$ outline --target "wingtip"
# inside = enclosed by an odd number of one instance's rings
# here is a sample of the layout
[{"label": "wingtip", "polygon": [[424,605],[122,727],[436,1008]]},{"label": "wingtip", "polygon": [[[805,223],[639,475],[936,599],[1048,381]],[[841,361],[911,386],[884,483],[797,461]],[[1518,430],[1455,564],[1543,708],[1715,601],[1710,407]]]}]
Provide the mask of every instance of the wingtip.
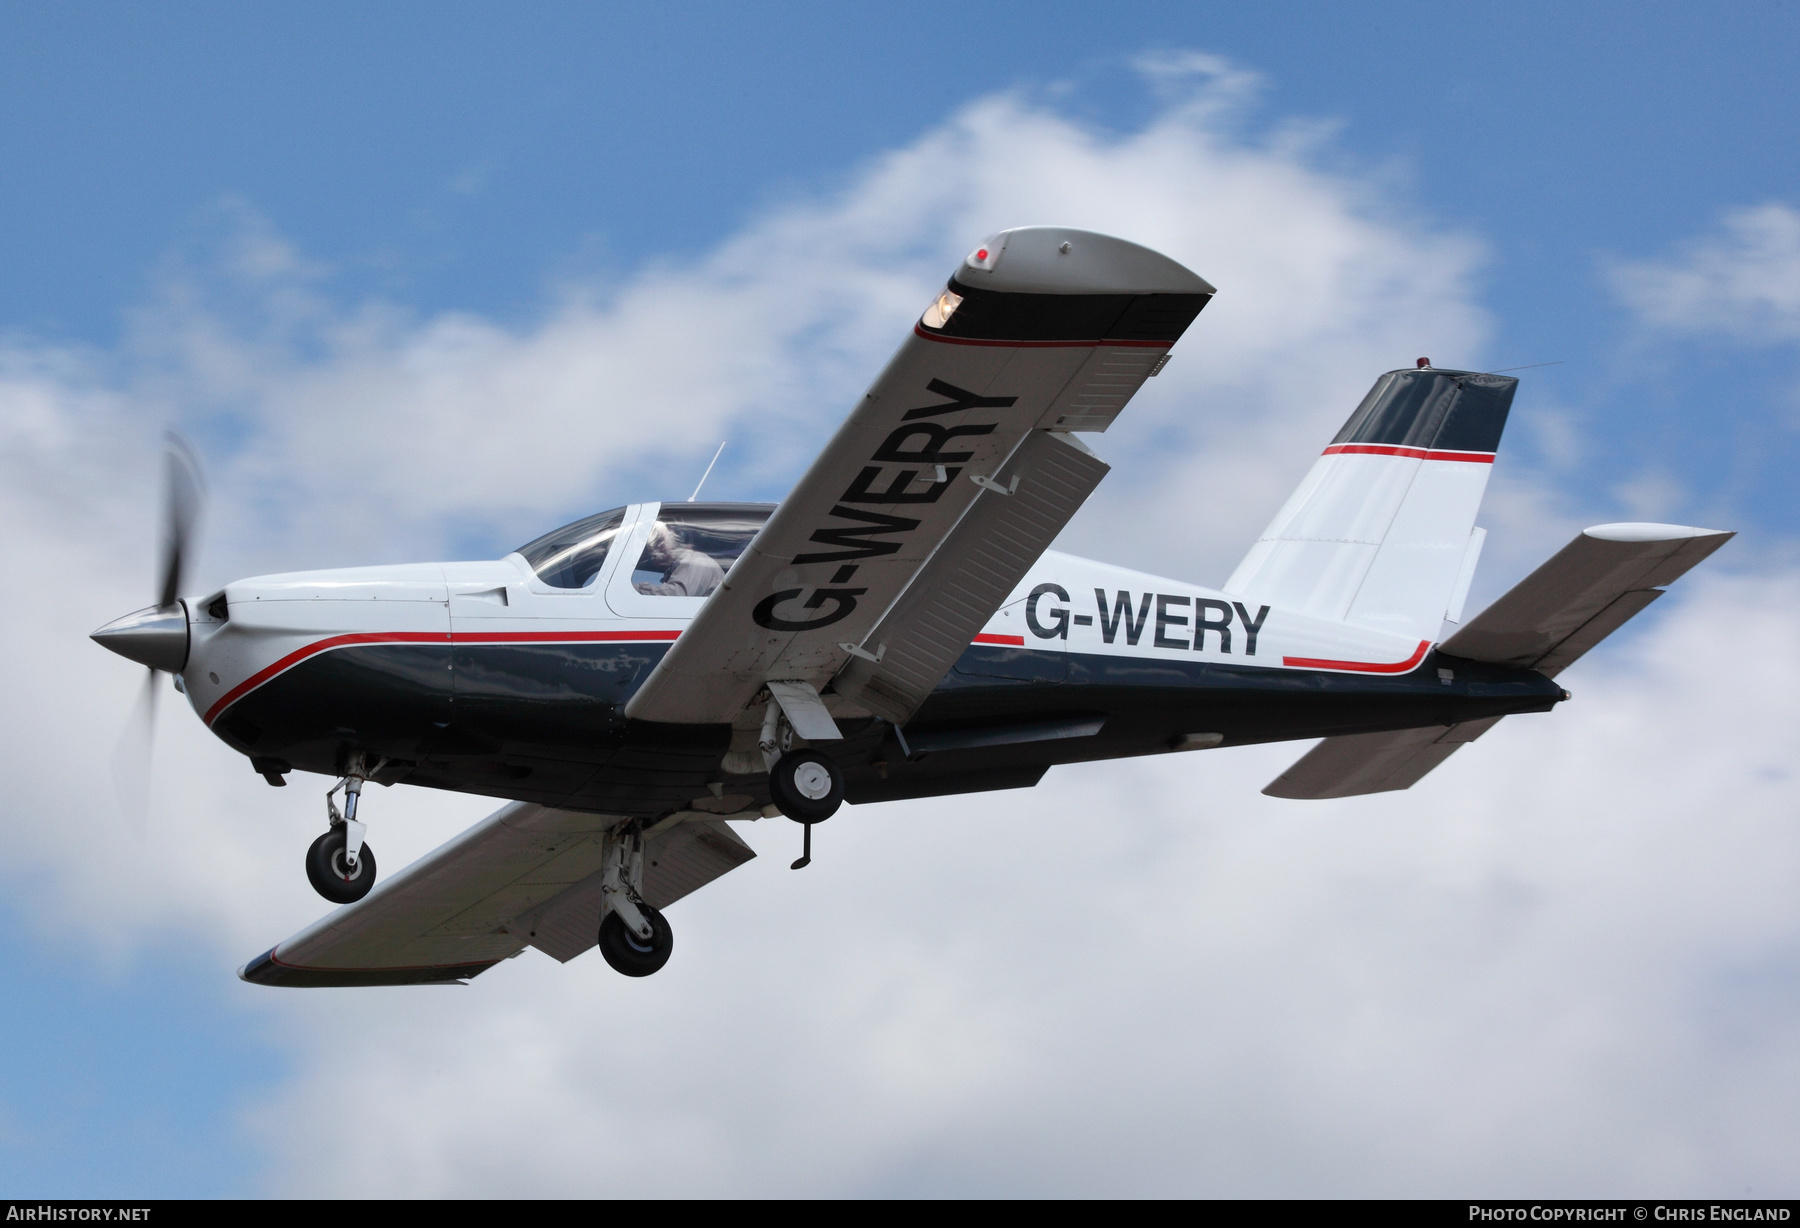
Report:
[{"label": "wingtip", "polygon": [[238,978],[247,983],[265,984],[270,982],[260,974],[265,969],[274,967],[274,957],[276,948],[273,947],[239,968],[237,972]]}]

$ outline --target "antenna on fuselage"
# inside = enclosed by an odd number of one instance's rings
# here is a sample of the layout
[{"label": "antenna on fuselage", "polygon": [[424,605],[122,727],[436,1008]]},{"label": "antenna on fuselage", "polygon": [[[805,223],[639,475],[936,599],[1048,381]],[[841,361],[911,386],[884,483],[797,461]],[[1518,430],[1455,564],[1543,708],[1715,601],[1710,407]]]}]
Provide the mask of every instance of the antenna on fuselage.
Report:
[{"label": "antenna on fuselage", "polygon": [[722,441],[712,460],[707,467],[694,491],[686,502],[694,502],[726,445],[724,441]]}]

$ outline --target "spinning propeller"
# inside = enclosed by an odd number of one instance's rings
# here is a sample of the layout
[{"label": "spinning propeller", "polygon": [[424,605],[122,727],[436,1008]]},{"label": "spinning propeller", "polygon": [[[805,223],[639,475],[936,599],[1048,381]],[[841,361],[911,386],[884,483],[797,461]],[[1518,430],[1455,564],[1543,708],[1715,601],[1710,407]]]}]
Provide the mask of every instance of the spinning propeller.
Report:
[{"label": "spinning propeller", "polygon": [[161,568],[157,603],[105,625],[89,637],[115,653],[147,667],[148,673],[133,714],[116,749],[113,765],[115,780],[126,809],[141,818],[147,802],[149,768],[157,699],[157,673],[178,674],[186,664],[189,648],[188,613],[178,596],[192,548],[192,537],[204,496],[198,461],[191,447],[172,430],[165,436],[165,487]]}]

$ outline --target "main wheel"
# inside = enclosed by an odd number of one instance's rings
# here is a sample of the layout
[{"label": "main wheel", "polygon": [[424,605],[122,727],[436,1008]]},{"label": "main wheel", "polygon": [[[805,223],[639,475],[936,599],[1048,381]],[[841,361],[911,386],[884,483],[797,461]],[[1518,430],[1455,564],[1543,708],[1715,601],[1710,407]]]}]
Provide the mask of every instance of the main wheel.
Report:
[{"label": "main wheel", "polygon": [[347,840],[342,827],[335,825],[310,845],[305,860],[307,875],[315,890],[328,901],[339,904],[352,903],[366,896],[374,884],[377,872],[376,859],[369,844],[364,842],[353,870],[346,865]]},{"label": "main wheel", "polygon": [[672,953],[672,929],[659,911],[641,903],[638,907],[652,926],[652,935],[647,942],[631,932],[616,912],[608,912],[601,924],[598,943],[602,955],[614,970],[627,976],[640,977],[653,974],[667,963]]},{"label": "main wheel", "polygon": [[772,800],[784,815],[795,821],[807,824],[823,822],[835,813],[844,800],[844,783],[840,771],[830,759],[807,750],[787,752],[771,769],[769,777]]}]

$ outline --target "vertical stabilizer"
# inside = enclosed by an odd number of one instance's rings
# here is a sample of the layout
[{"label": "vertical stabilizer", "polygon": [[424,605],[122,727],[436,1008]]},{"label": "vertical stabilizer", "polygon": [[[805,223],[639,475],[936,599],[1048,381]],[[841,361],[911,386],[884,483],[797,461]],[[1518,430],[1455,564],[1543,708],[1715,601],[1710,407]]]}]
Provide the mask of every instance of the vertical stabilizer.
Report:
[{"label": "vertical stabilizer", "polygon": [[1223,587],[1280,608],[1435,641],[1443,621],[1466,588],[1482,538],[1474,523],[1518,381],[1512,377],[1428,368],[1392,371],[1381,377]]}]

